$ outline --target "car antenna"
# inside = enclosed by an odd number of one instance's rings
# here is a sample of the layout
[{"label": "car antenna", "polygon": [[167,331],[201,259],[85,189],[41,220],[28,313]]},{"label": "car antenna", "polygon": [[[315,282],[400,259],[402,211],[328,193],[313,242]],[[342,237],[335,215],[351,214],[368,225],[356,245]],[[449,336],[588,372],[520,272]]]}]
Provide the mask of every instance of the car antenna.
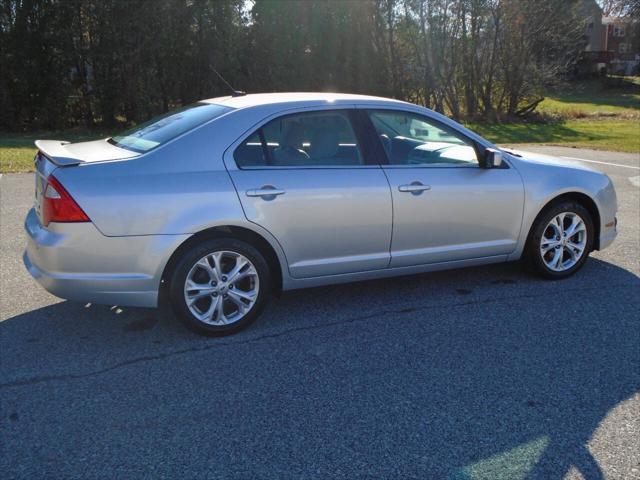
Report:
[{"label": "car antenna", "polygon": [[214,72],[231,91],[231,95],[232,97],[236,97],[245,96],[247,92],[234,89],[228,81],[212,66],[211,67]]}]

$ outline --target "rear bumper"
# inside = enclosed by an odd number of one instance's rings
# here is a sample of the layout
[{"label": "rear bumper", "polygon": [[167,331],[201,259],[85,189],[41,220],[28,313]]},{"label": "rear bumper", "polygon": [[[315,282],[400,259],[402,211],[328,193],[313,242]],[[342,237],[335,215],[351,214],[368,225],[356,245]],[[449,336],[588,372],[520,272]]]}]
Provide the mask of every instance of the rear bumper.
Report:
[{"label": "rear bumper", "polygon": [[28,251],[24,252],[23,259],[25,266],[33,278],[37,280],[44,289],[56,296],[64,299],[101,304],[125,306],[153,307],[157,306],[158,290],[138,291],[132,289],[143,287],[150,282],[148,277],[137,278],[127,277],[123,275],[116,275],[108,277],[104,275],[81,275],[53,273],[42,270],[33,263],[29,257]]},{"label": "rear bumper", "polygon": [[64,299],[103,304],[126,306],[153,307],[157,306],[159,285],[164,267],[173,252],[190,235],[158,235],[127,237],[105,237],[90,223],[50,224],[49,228],[43,228],[32,208],[24,222],[27,235],[27,246],[23,256],[25,266],[31,275],[49,292]]}]

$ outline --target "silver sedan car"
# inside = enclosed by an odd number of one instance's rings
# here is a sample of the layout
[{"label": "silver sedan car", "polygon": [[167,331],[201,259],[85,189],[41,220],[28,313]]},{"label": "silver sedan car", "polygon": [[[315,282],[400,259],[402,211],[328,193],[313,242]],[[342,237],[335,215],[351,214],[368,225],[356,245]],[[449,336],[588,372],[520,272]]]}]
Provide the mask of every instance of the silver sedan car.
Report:
[{"label": "silver sedan car", "polygon": [[536,273],[552,280],[567,277],[581,268],[591,251],[610,246],[616,235],[616,194],[609,178],[580,164],[503,150],[446,117],[425,108],[395,100],[366,96],[322,93],[246,94],[205,100],[162,116],[109,139],[77,143],[49,140],[37,140],[35,204],[25,219],[28,243],[23,260],[29,272],[46,290],[64,299],[124,306],[155,307],[166,297],[179,318],[191,329],[209,336],[236,332],[255,321],[271,292],[523,259]]}]

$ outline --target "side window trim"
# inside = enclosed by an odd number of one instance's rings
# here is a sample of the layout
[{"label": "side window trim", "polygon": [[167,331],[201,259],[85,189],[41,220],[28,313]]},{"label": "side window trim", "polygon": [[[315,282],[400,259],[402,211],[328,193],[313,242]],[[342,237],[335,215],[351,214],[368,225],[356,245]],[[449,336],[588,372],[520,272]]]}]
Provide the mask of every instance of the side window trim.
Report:
[{"label": "side window trim", "polygon": [[356,109],[349,109],[347,114],[353,128],[360,148],[360,152],[363,156],[363,164],[359,167],[368,166],[379,166],[378,157],[375,144],[372,140],[371,133],[372,133],[366,121],[368,117],[363,111]]},{"label": "side window trim", "polygon": [[[354,105],[347,108],[308,108],[298,111],[290,111],[286,113],[272,115],[260,122],[250,131],[232,145],[230,149],[230,156],[236,169],[241,170],[313,169],[346,169],[379,167],[379,164],[375,157],[368,153],[366,129],[361,125],[360,112]],[[292,116],[307,114],[321,113],[325,112],[339,112],[344,114],[358,142],[357,147],[364,163],[349,165],[274,165],[273,159],[263,132],[264,127],[277,120]],[[264,165],[246,166],[240,166],[235,158],[235,154],[239,147],[252,136],[257,134],[259,136],[266,164]]]},{"label": "side window trim", "polygon": [[392,164],[386,151],[383,146],[376,129],[371,119],[370,114],[378,111],[386,111],[421,117],[445,131],[450,132],[455,136],[468,143],[474,150],[476,154],[476,160],[480,168],[482,146],[474,139],[435,118],[425,114],[409,110],[394,108],[387,108],[380,106],[362,106],[360,108],[368,122],[368,127],[371,131],[373,135],[373,140],[379,148],[381,157],[379,157],[387,162],[379,162],[389,168],[423,168],[427,169],[442,168],[468,168],[470,167],[452,165],[450,166],[429,166],[422,164],[406,165],[396,164]]},{"label": "side window trim", "polygon": [[[265,158],[266,166],[273,166],[273,160],[271,156],[271,152],[269,151],[267,143],[264,134],[262,126],[257,131],[260,139],[264,158]],[[234,154],[235,156],[235,152],[234,150]]]},{"label": "side window trim", "polygon": [[372,162],[377,165],[390,165],[390,161],[377,132],[369,116],[369,109],[358,109],[358,120],[366,131],[366,139],[372,158],[373,156]]}]

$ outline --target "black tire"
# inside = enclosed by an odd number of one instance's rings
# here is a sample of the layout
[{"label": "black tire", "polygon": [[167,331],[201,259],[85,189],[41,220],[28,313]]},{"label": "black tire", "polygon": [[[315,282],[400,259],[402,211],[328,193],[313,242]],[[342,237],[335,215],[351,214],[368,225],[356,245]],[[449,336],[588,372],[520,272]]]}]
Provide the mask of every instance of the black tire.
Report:
[{"label": "black tire", "polygon": [[[593,220],[588,210],[577,202],[564,200],[551,205],[538,215],[531,229],[524,256],[525,263],[529,270],[544,278],[553,280],[566,278],[572,275],[580,269],[584,264],[593,248],[594,234]],[[540,250],[541,241],[547,226],[555,217],[564,212],[570,212],[579,215],[585,223],[587,236],[586,241],[586,245],[582,254],[578,261],[571,267],[562,271],[554,271],[546,265]]]},{"label": "black tire", "polygon": [[[232,238],[216,238],[202,241],[183,254],[179,260],[171,276],[169,290],[169,298],[173,310],[186,327],[199,334],[209,336],[222,336],[235,333],[245,328],[255,321],[260,314],[265,304],[267,296],[271,289],[271,277],[268,265],[264,258],[258,250],[246,242]],[[256,270],[259,283],[258,294],[255,302],[243,317],[232,323],[225,325],[214,325],[201,321],[190,311],[185,298],[185,283],[190,271],[199,260],[212,253],[221,251],[232,252],[243,256],[252,263]]]}]

